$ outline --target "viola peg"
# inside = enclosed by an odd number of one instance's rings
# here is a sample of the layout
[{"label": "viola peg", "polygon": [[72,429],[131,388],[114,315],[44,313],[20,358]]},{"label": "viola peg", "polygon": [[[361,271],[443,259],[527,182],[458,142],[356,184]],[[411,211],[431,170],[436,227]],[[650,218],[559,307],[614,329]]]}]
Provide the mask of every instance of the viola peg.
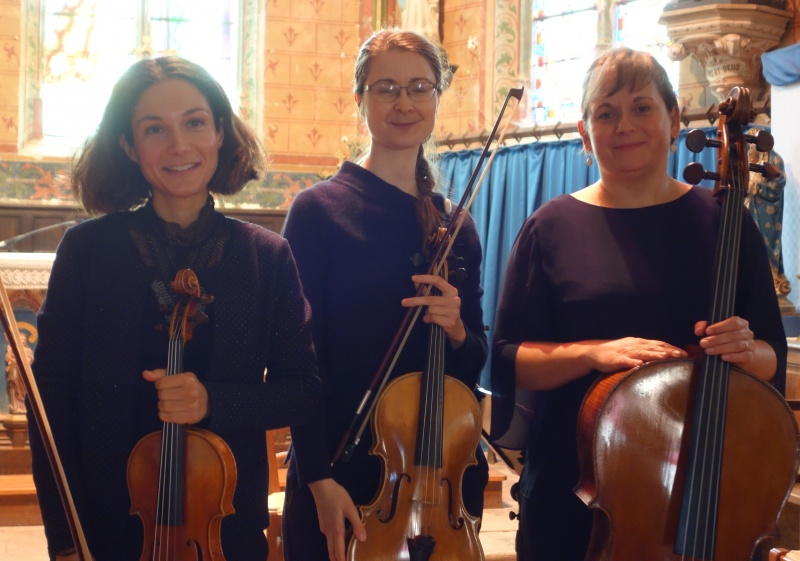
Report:
[{"label": "viola peg", "polygon": [[758,164],[750,163],[749,166],[750,171],[757,173],[759,173],[766,178],[771,180],[780,177],[781,173],[780,169],[776,166],[772,164],[766,162],[762,164]]},{"label": "viola peg", "polygon": [[509,519],[513,521],[514,520],[518,518],[519,518],[519,514],[512,511],[510,511],[508,517],[509,515]]},{"label": "viola peg", "polygon": [[767,130],[760,129],[754,134],[745,134],[744,137],[747,142],[754,144],[757,151],[762,152],[770,152],[774,146],[774,138]]}]

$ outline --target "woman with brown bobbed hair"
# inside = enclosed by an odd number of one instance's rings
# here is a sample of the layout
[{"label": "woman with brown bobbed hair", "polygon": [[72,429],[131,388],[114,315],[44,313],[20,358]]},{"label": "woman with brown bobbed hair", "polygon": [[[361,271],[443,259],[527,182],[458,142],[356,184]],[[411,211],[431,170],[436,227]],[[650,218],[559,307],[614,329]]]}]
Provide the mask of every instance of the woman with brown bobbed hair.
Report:
[{"label": "woman with brown bobbed hair", "polygon": [[[233,194],[263,172],[265,157],[257,138],[234,113],[220,85],[200,66],[174,56],[142,60],[129,68],[116,84],[96,135],[88,140],[73,169],[72,184],[87,213],[101,215],[69,228],[57,250],[46,297],[38,316],[39,340],[35,350],[34,373],[90,549],[96,561],[131,561],[141,559],[143,539],[142,521],[128,514],[133,500],[126,485],[126,468],[132,449],[142,437],[161,428],[164,422],[201,427],[221,437],[232,451],[238,474],[233,500],[234,513],[221,519],[221,550],[228,560],[265,561],[267,554],[266,538],[268,473],[265,431],[301,421],[313,408],[319,388],[309,311],[287,241],[266,229],[225,216],[216,210],[212,193]],[[179,269],[193,270],[203,290],[214,298],[204,309],[209,322],[195,326],[182,354],[182,371],[166,376],[170,314],[178,298],[170,284]],[[68,561],[77,557],[39,433],[34,428],[30,435],[34,474],[51,558]]]}]

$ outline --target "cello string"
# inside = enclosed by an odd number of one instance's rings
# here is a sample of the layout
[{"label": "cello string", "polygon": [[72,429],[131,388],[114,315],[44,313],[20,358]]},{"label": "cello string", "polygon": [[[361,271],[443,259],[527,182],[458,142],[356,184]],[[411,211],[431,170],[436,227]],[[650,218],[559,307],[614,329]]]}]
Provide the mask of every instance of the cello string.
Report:
[{"label": "cello string", "polygon": [[[736,313],[734,308],[743,212],[740,200],[744,194],[743,187],[746,183],[744,179],[746,171],[736,164],[736,159],[729,160],[730,187],[726,196],[726,224],[729,229],[725,237],[727,253],[724,263],[726,269],[722,307],[718,319],[729,317]],[[717,361],[719,371],[718,392],[715,396],[718,409],[715,417],[717,425],[714,427],[715,445],[712,449],[716,455],[713,467],[715,478],[714,495],[710,497],[708,513],[713,522],[707,525],[708,529],[716,528],[719,508],[719,491],[722,461],[724,432],[730,364],[721,360]],[[739,149],[741,142],[733,148]],[[743,161],[740,154],[739,160]]]},{"label": "cello string", "polygon": [[[723,178],[730,176],[730,183],[723,199],[722,212],[720,256],[717,265],[717,274],[723,277],[718,279],[716,286],[721,287],[720,294],[715,295],[711,319],[712,323],[733,316],[735,297],[742,223],[742,210],[737,198],[743,195],[742,187],[745,183],[746,171],[739,166],[729,164],[729,160],[723,156],[723,165],[728,167],[728,175],[723,174]],[[719,358],[712,360],[711,380],[705,381],[700,394],[711,391],[710,404],[713,408],[712,422],[702,424],[706,429],[704,450],[711,450],[711,458],[703,458],[702,474],[708,478],[706,470],[714,477],[708,485],[703,486],[706,492],[705,497],[699,497],[706,504],[703,539],[704,552],[714,544],[715,535],[708,535],[716,528],[719,500],[719,478],[721,471],[723,449],[721,439],[725,437],[723,431],[727,398],[727,384],[730,365]],[[722,129],[726,147],[731,144],[727,141],[727,129]],[[708,446],[708,439],[713,440],[713,445]],[[691,468],[696,469],[697,456],[695,456],[695,465]],[[695,531],[695,544],[698,538]]]}]

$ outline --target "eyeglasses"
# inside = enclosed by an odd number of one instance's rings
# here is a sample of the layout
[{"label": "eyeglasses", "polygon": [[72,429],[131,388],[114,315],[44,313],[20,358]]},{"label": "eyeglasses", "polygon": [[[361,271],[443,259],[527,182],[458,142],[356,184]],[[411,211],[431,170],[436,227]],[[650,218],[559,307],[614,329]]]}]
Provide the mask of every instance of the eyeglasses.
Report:
[{"label": "eyeglasses", "polygon": [[401,90],[405,90],[409,98],[413,101],[421,102],[431,100],[440,86],[427,80],[417,80],[412,82],[407,86],[401,86],[395,82],[384,80],[380,80],[376,82],[365,86],[365,91],[369,91],[377,100],[386,102],[395,101],[400,95]]}]

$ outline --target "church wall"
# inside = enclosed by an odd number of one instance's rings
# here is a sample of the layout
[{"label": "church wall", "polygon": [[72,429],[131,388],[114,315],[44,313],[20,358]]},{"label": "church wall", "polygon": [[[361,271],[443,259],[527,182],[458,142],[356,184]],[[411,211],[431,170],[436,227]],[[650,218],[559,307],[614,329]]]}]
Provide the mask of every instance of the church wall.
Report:
[{"label": "church wall", "polygon": [[[365,134],[358,121],[352,90],[352,68],[359,45],[382,22],[393,22],[393,16],[376,12],[384,4],[375,0],[311,0],[307,2],[265,0],[260,9],[264,17],[263,76],[264,94],[259,125],[271,157],[271,170],[265,179],[250,186],[228,204],[250,207],[287,208],[296,192],[333,173],[343,158],[352,158]],[[458,66],[452,85],[442,98],[435,135],[440,138],[456,138],[489,130],[508,89],[527,83],[529,59],[520,48],[529,33],[530,11],[527,0],[443,0],[440,4],[442,41],[453,64]],[[21,116],[35,113],[25,98],[26,80],[37,57],[34,39],[26,37],[27,19],[39,17],[37,0],[0,0],[0,196],[0,200],[49,203],[72,202],[68,180],[68,159],[26,154],[18,150],[21,140],[36,134],[36,124]],[[682,78],[686,101],[690,108],[707,108],[715,99],[704,91],[702,70],[697,62],[689,62]],[[782,41],[788,45],[800,40],[796,15]],[[789,9],[797,14],[800,0],[789,0]],[[18,131],[21,121],[30,130]]]}]

